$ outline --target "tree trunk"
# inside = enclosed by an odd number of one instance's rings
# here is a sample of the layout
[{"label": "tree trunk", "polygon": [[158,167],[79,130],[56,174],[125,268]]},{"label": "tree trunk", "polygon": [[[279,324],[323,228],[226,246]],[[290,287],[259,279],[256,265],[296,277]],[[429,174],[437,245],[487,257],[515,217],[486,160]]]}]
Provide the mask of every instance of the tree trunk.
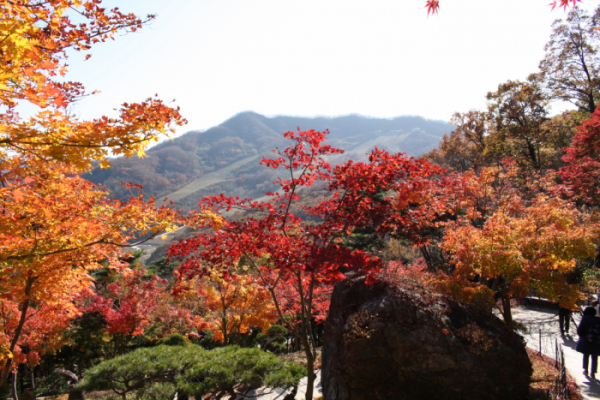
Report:
[{"label": "tree trunk", "polygon": [[304,335],[302,342],[307,360],[307,384],[306,391],[305,400],[313,400],[314,382],[316,377],[314,370],[314,364],[315,360],[312,351],[311,346],[308,342],[307,335]]},{"label": "tree trunk", "polygon": [[532,165],[534,168],[539,170],[541,167],[538,159],[536,156],[535,146],[528,139],[527,141],[527,145],[529,156],[530,160],[531,158]]},{"label": "tree trunk", "polygon": [[35,367],[30,367],[30,371],[31,385],[31,389],[34,394],[36,390],[35,383],[35,376],[34,371]]},{"label": "tree trunk", "polygon": [[[25,299],[21,305],[21,312],[20,319],[10,344],[9,351],[13,353],[20,336],[23,327],[25,322],[28,309],[30,302],[30,297],[32,285],[36,278],[32,277],[28,277],[26,280],[25,291]],[[12,358],[8,358],[4,367],[3,373],[0,379],[0,387],[4,386],[8,379],[8,375],[9,375],[12,364]]]},{"label": "tree trunk", "polygon": [[316,378],[314,370],[314,360],[309,346],[306,352],[307,356],[307,373],[308,371],[307,382],[305,400],[312,400],[313,398],[314,383]]},{"label": "tree trunk", "polygon": [[223,341],[224,345],[228,345],[229,343],[229,336],[227,330],[227,320],[226,318],[222,318],[223,336]]},{"label": "tree trunk", "polygon": [[13,373],[12,386],[12,392],[13,400],[18,400],[17,389],[17,372],[15,371],[14,375]]},{"label": "tree trunk", "polygon": [[513,330],[513,323],[511,309],[510,302],[510,298],[504,295],[501,295],[501,299],[503,308],[503,316],[505,324],[507,325],[510,330]]},{"label": "tree trunk", "polygon": [[590,110],[591,114],[592,113],[594,112],[596,107],[593,94],[589,94],[588,97],[588,106]]}]

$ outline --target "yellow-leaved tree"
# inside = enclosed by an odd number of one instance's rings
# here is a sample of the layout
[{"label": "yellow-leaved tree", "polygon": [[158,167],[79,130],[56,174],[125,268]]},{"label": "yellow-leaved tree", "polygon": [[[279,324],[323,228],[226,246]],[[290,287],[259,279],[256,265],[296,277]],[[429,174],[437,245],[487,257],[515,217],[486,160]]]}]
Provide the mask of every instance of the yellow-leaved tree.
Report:
[{"label": "yellow-leaved tree", "polygon": [[258,283],[257,278],[249,274],[231,274],[226,280],[215,274],[209,279],[205,278],[200,284],[199,293],[204,299],[207,312],[205,316],[206,327],[213,332],[215,340],[229,345],[234,338],[244,344],[246,335],[252,327],[260,328],[264,332],[279,318],[269,291]]},{"label": "yellow-leaved tree", "polygon": [[595,255],[598,226],[591,215],[583,213],[567,200],[549,196],[546,191],[539,188],[547,184],[534,178],[525,179],[514,165],[503,168],[483,168],[480,175],[471,170],[462,175],[452,189],[460,209],[457,220],[447,223],[441,246],[450,256],[455,269],[450,276],[439,276],[432,281],[435,286],[464,300],[469,300],[480,291],[496,294],[500,298],[505,323],[512,329],[513,324],[510,299],[526,296],[533,287],[538,294],[569,308],[575,307],[576,301],[582,298],[577,286],[568,283],[567,274],[575,268],[576,260]]},{"label": "yellow-leaved tree", "polygon": [[[140,195],[127,202],[108,200],[106,194],[79,176],[97,162],[103,167],[109,167],[107,155],[142,156],[147,145],[174,130],[173,126],[185,123],[177,108],[169,107],[156,97],[134,104],[122,103],[118,117],[82,121],[67,112],[67,106],[87,93],[81,83],[64,81],[67,70],[67,50],[87,51],[96,43],[112,38],[116,33],[137,30],[154,16],[141,19],[134,15],[103,8],[100,0],[0,0],[0,303],[3,315],[0,321],[0,347],[1,387],[20,363],[36,364],[42,351],[53,348],[46,344],[60,342],[60,333],[77,314],[73,302],[77,291],[92,284],[90,271],[107,262],[112,267],[126,269],[121,263],[122,249],[138,238],[149,239],[166,230],[173,230],[182,218],[167,206],[157,207],[152,198],[146,201]],[[219,219],[207,212],[196,214],[185,221],[189,224],[219,223]],[[39,107],[39,113],[24,120],[17,111],[19,102],[27,102]],[[77,14],[77,23],[71,19]]]}]

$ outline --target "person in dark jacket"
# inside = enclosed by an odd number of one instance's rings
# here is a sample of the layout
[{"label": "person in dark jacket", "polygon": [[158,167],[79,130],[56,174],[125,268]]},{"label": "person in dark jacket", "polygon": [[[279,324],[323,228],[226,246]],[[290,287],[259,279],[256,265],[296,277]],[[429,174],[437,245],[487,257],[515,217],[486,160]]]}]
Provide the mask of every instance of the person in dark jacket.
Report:
[{"label": "person in dark jacket", "polygon": [[572,313],[570,309],[566,308],[564,308],[559,305],[559,324],[561,332],[561,336],[569,333],[569,326]]},{"label": "person in dark jacket", "polygon": [[583,313],[583,317],[577,329],[577,333],[579,337],[576,347],[576,351],[583,354],[583,374],[588,376],[588,370],[590,355],[592,360],[591,371],[591,378],[594,379],[597,372],[598,356],[600,353],[600,339],[594,332],[600,332],[600,318],[596,317],[596,310],[592,307],[587,307]]}]

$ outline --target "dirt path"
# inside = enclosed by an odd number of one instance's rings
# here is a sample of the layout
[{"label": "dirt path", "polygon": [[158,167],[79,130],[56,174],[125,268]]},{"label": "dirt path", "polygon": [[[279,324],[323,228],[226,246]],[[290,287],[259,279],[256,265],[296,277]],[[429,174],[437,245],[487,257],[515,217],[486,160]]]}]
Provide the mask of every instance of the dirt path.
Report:
[{"label": "dirt path", "polygon": [[[527,346],[531,348],[539,351],[540,347],[543,354],[555,358],[555,348],[556,344],[562,347],[568,372],[574,377],[585,399],[600,399],[600,379],[594,381],[583,375],[582,359],[582,355],[574,350],[578,337],[576,333],[576,326],[571,322],[569,329],[569,334],[561,337],[558,319],[558,313],[555,311],[533,306],[519,306],[514,309],[514,319],[524,324],[528,328],[528,333],[524,335],[527,341]],[[579,324],[581,316],[574,315],[575,322]],[[600,378],[600,370],[596,377]]]}]

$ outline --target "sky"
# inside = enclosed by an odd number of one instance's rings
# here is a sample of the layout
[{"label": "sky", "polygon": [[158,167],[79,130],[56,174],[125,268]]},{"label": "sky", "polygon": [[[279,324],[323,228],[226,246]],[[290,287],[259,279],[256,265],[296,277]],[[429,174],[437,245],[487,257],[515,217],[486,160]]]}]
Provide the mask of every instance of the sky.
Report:
[{"label": "sky", "polygon": [[[70,54],[68,79],[82,82],[88,91],[99,90],[99,94],[86,97],[70,110],[83,119],[112,115],[121,103],[141,101],[156,94],[162,99],[179,107],[188,124],[177,129],[177,134],[210,128],[243,111],[254,111],[263,115],[336,116],[354,113],[368,116],[389,118],[402,115],[417,115],[430,119],[449,121],[453,113],[485,108],[485,94],[508,80],[523,80],[537,69],[550,35],[552,20],[567,17],[562,9],[551,11],[548,0],[441,0],[440,14],[428,17],[422,0],[131,0],[123,1],[105,0],[102,4],[140,15],[157,14],[156,20],[142,29],[95,46],[86,62],[82,53]],[[583,7],[592,11],[598,4],[598,0],[584,0]],[[561,111],[566,107],[556,103],[553,112]]]}]

